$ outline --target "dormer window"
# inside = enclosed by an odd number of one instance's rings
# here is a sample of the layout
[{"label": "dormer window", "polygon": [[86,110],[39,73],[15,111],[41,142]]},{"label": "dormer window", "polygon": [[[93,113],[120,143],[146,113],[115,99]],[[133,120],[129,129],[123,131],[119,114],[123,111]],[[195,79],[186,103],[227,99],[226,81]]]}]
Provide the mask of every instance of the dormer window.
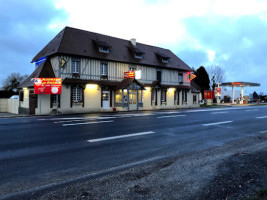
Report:
[{"label": "dormer window", "polygon": [[170,57],[169,56],[159,52],[155,52],[159,60],[163,63],[169,63]]},{"label": "dormer window", "polygon": [[143,53],[137,52],[135,54],[135,58],[140,59],[144,58],[143,57]]},{"label": "dormer window", "polygon": [[168,63],[169,62],[169,58],[162,58],[162,62],[164,63]]},{"label": "dormer window", "polygon": [[99,52],[104,53],[109,53],[110,51],[109,47],[107,46],[99,46]]}]

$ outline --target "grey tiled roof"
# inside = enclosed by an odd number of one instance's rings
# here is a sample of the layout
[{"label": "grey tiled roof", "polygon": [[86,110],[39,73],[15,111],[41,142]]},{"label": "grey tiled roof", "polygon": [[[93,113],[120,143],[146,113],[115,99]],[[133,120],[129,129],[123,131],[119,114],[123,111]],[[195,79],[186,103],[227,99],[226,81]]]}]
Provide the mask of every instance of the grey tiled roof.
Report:
[{"label": "grey tiled roof", "polygon": [[[32,61],[35,61],[45,57],[57,54],[62,54],[81,57],[87,57],[91,58],[108,60],[112,61],[146,65],[150,66],[154,66],[162,68],[180,69],[181,70],[192,71],[192,69],[178,57],[174,53],[167,49],[157,47],[138,43],[134,47],[130,41],[104,35],[87,31],[82,30],[69,27],[66,27],[53,39],[34,57]],[[110,53],[101,53],[97,50],[97,46],[101,43],[110,46]],[[132,50],[133,48],[138,51],[144,53],[143,58],[139,59],[135,58],[134,54]],[[163,63],[159,57],[160,56],[165,58],[169,58],[169,63]]]}]

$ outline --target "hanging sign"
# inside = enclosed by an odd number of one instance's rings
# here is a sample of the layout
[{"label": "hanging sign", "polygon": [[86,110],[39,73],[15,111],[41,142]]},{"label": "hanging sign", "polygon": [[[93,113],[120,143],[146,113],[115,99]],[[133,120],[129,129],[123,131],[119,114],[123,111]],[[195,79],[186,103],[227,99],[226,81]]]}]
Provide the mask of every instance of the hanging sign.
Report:
[{"label": "hanging sign", "polygon": [[126,71],[128,72],[124,72],[124,78],[134,78],[134,71]]},{"label": "hanging sign", "polygon": [[61,78],[34,78],[34,93],[37,94],[61,94],[62,81]]},{"label": "hanging sign", "polygon": [[190,73],[188,76],[188,78],[190,81],[194,79],[195,77],[196,79],[196,75]]}]

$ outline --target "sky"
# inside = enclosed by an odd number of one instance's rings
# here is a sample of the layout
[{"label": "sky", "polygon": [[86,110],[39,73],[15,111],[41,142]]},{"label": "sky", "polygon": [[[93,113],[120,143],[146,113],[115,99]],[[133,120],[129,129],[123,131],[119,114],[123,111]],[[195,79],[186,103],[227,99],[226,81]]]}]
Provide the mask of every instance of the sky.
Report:
[{"label": "sky", "polygon": [[196,69],[202,66],[207,67],[217,65],[225,70],[225,82],[238,81],[261,83],[261,87],[245,88],[244,93],[256,92],[267,94],[267,55],[267,0],[182,0],[100,0],[39,0],[0,0],[0,30],[0,84],[12,71],[30,75],[34,71],[34,66],[31,62],[32,58],[61,30],[66,26],[73,27],[125,39],[136,38],[137,42],[161,47],[169,49],[191,67]]}]

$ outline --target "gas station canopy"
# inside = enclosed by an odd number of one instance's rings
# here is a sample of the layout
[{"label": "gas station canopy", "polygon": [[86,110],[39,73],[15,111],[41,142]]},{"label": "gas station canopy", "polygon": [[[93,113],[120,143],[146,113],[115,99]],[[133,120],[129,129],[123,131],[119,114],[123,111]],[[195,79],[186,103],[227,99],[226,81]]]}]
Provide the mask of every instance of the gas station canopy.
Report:
[{"label": "gas station canopy", "polygon": [[225,83],[221,83],[220,86],[230,87],[234,86],[239,87],[248,87],[259,86],[261,85],[257,83],[243,82],[227,82]]},{"label": "gas station canopy", "polygon": [[227,82],[225,83],[221,83],[220,86],[228,87],[232,87],[232,103],[236,103],[234,101],[234,97],[235,87],[241,87],[241,99],[239,103],[242,104],[243,104],[243,87],[252,87],[259,86],[261,85],[257,83],[243,82]]}]

